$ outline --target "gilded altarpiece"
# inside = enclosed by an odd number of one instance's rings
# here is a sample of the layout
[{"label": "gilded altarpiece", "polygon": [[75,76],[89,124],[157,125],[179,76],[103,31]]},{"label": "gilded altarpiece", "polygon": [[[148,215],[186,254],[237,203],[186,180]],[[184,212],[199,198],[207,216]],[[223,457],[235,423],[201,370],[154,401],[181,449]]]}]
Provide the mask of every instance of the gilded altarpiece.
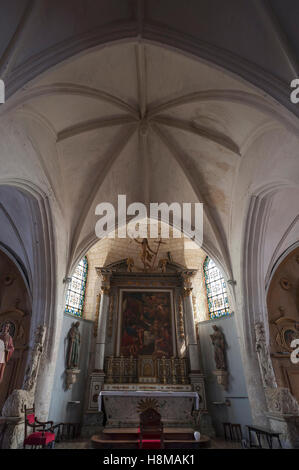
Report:
[{"label": "gilded altarpiece", "polygon": [[[193,367],[191,354],[199,356],[198,346],[194,341],[194,334],[190,329],[190,325],[194,330],[194,322],[190,283],[186,290],[186,279],[193,276],[194,271],[188,271],[182,266],[169,262],[163,272],[128,272],[125,260],[97,270],[102,283],[101,305],[99,309],[98,334],[96,341],[96,359],[94,371],[91,375],[86,414],[98,411],[98,402],[99,394],[145,392],[186,394],[177,398],[184,401],[186,414],[177,422],[182,425],[190,425],[194,420],[194,399],[189,397],[193,394],[196,398],[197,411],[206,411],[206,402],[203,376],[198,367]],[[116,399],[105,395],[103,405],[106,409],[109,403]],[[117,423],[111,410],[108,413],[108,422]],[[157,400],[158,406],[162,406],[162,402],[158,396]],[[176,425],[173,415],[169,420]],[[103,370],[96,366],[103,363]],[[123,409],[118,409],[117,413],[121,413]],[[121,418],[118,425],[123,425]],[[190,317],[187,322],[186,315]],[[103,328],[105,333],[103,340]]]}]

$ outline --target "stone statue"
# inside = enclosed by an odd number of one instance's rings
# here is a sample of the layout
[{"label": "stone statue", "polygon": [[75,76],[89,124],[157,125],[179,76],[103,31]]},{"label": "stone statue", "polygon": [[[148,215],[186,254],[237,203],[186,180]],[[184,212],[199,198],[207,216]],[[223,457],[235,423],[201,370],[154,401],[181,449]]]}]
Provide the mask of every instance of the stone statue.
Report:
[{"label": "stone statue", "polygon": [[[46,325],[41,325],[36,328],[34,343],[31,352],[29,364],[26,371],[23,389],[15,389],[6,400],[2,409],[2,417],[15,418],[21,418],[24,414],[24,408],[25,404],[29,408],[33,407],[38,372],[42,355],[46,332]],[[2,437],[2,449],[16,448],[20,448],[22,445],[24,437],[24,422],[20,421],[12,422],[8,421]]]},{"label": "stone statue", "polygon": [[3,329],[0,334],[0,339],[3,343],[4,354],[2,354],[2,358],[0,364],[0,383],[2,382],[6,365],[13,353],[14,349],[13,341],[11,336],[9,332],[10,324],[7,320],[4,324]]},{"label": "stone statue", "polygon": [[31,352],[29,364],[25,373],[24,385],[22,390],[13,390],[12,394],[7,399],[2,409],[2,416],[9,417],[18,417],[22,415],[24,411],[24,404],[28,407],[32,407],[34,400],[34,396],[35,392],[37,375],[40,363],[46,331],[46,326],[41,325],[36,328],[34,344]]},{"label": "stone statue", "polygon": [[68,338],[67,361],[67,369],[78,369],[79,363],[79,355],[80,339],[80,335],[79,328],[80,324],[79,322],[75,322],[70,329],[67,338]]},{"label": "stone statue", "polygon": [[134,239],[135,242],[141,245],[141,251],[140,258],[144,267],[144,271],[149,270],[152,268],[151,262],[153,257],[153,255],[157,255],[157,252],[153,251],[149,245],[147,238],[143,238],[142,241],[137,240],[139,239]]},{"label": "stone statue", "polygon": [[217,370],[222,370],[226,371],[227,369],[225,353],[226,345],[225,338],[223,332],[215,325],[213,325],[214,332],[210,337],[212,341],[212,343],[214,347],[214,356]]},{"label": "stone statue", "polygon": [[269,351],[267,346],[264,325],[262,322],[257,322],[255,325],[256,344],[256,348],[263,384],[264,387],[276,388],[277,386]]},{"label": "stone statue", "polygon": [[33,345],[30,361],[26,370],[23,389],[28,391],[32,391],[35,387],[36,383],[36,379],[39,367],[41,356],[43,351],[44,339],[45,341],[46,327],[43,325],[41,325],[36,328],[35,334],[34,347]]}]

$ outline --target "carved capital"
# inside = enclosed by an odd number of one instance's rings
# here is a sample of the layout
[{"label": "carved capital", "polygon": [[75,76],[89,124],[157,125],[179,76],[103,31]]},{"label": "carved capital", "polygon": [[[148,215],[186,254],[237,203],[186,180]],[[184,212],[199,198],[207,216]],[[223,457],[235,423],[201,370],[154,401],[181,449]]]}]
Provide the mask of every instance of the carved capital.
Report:
[{"label": "carved capital", "polygon": [[110,286],[103,286],[102,284],[101,289],[101,294],[104,295],[109,295],[110,293]]},{"label": "carved capital", "polygon": [[110,280],[112,273],[112,271],[108,269],[102,268],[96,268],[96,271],[101,280],[101,293],[104,295],[109,295],[110,291]]},{"label": "carved capital", "polygon": [[185,298],[191,295],[192,293],[193,287],[183,287],[183,295]]}]

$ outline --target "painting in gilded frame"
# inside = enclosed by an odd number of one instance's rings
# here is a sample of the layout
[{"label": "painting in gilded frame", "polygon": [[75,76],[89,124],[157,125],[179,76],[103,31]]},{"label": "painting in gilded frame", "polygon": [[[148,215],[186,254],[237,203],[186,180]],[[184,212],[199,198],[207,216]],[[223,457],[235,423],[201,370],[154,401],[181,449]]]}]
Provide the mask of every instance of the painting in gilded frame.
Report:
[{"label": "painting in gilded frame", "polygon": [[154,358],[169,357],[173,355],[172,318],[172,311],[171,292],[167,291],[123,291],[121,302],[121,316],[120,355],[127,356],[152,355]]}]

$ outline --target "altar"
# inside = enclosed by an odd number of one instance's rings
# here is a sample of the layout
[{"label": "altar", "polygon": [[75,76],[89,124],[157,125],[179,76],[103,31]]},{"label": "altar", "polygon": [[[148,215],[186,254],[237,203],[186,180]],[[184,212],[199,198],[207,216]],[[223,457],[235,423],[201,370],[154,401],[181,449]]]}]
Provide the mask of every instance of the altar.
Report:
[{"label": "altar", "polygon": [[[84,421],[87,433],[97,428],[99,422],[105,422],[105,429],[138,427],[141,412],[148,408],[155,408],[161,415],[162,421],[167,428],[192,428],[200,422],[202,428],[204,421],[210,426],[206,403],[204,376],[200,369],[200,351],[196,336],[192,299],[192,286],[191,279],[196,271],[187,269],[180,265],[164,260],[163,270],[152,272],[135,272],[128,269],[127,260],[122,260],[107,266],[96,269],[101,281],[96,309],[94,368],[89,380],[86,412]],[[206,425],[202,430],[205,434]]]},{"label": "altar", "polygon": [[143,390],[129,391],[111,391],[101,391],[98,398],[98,404],[99,410],[105,413],[107,418],[106,427],[112,428],[113,427],[138,427],[140,419],[140,412],[149,407],[157,410],[160,414],[165,427],[181,427],[190,428],[194,423],[193,410],[199,410],[200,399],[197,393],[190,391],[147,391]]}]

